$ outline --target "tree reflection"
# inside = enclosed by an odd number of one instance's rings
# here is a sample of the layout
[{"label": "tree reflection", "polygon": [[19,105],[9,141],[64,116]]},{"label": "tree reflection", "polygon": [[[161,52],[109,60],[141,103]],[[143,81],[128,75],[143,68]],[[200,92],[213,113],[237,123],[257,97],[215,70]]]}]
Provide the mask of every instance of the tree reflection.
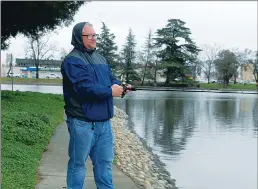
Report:
[{"label": "tree reflection", "polygon": [[232,123],[234,122],[236,117],[235,118],[236,102],[235,100],[225,99],[227,100],[219,100],[213,101],[213,113],[215,118],[216,116],[216,120],[220,122],[221,123],[217,124],[223,127],[232,127],[233,125]]},{"label": "tree reflection", "polygon": [[[254,127],[254,133],[258,133],[258,120],[256,115],[258,115],[258,103],[257,99],[251,98],[243,98],[243,96],[237,95],[226,96],[209,94],[193,96],[193,94],[185,93],[181,95],[180,93],[160,93],[156,95],[146,92],[146,98],[142,93],[140,97],[135,97],[116,101],[116,105],[124,110],[129,116],[132,122],[128,126],[137,130],[137,133],[147,141],[152,148],[158,149],[161,153],[172,156],[178,156],[186,147],[190,137],[196,132],[206,135],[209,135],[213,132],[221,132],[218,128],[222,128],[222,132],[241,132],[241,135]],[[195,99],[196,96],[200,98]]]},{"label": "tree reflection", "polygon": [[257,138],[258,128],[258,100],[256,100],[253,104],[252,113],[253,111],[253,117],[252,115],[253,119],[253,125],[254,129],[253,127],[254,132],[254,136],[255,134]]},{"label": "tree reflection", "polygon": [[[162,107],[163,114],[164,115],[156,118],[163,124],[159,125],[152,131],[157,134],[155,134],[154,141],[162,147],[162,153],[172,155],[177,155],[180,151],[185,149],[185,145],[186,145],[189,137],[191,137],[195,126],[195,105],[193,101],[187,101],[183,99],[165,99],[164,102],[164,107]],[[162,122],[163,119],[163,123]]]},{"label": "tree reflection", "polygon": [[137,100],[125,99],[125,110],[130,117],[133,123],[139,127],[138,130],[143,129],[144,134],[144,138],[155,145],[162,147],[162,153],[172,155],[177,154],[184,149],[187,142],[188,138],[192,136],[192,133],[195,126],[195,105],[194,101],[186,101],[183,99],[157,99],[141,100]]}]

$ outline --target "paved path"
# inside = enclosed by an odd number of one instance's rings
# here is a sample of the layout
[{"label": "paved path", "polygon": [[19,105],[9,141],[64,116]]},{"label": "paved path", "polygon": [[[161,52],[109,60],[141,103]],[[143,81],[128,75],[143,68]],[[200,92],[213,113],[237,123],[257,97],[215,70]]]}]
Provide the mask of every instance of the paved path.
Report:
[{"label": "paved path", "polygon": [[[66,188],[66,169],[68,158],[67,150],[69,137],[66,125],[66,123],[63,123],[58,126],[56,131],[52,138],[47,151],[44,153],[40,163],[39,172],[41,180],[36,187],[36,189],[61,189]],[[113,179],[116,189],[138,189],[132,180],[118,169],[114,164],[113,167]],[[87,172],[84,189],[96,189],[92,169],[92,165],[89,157],[87,161]]]}]

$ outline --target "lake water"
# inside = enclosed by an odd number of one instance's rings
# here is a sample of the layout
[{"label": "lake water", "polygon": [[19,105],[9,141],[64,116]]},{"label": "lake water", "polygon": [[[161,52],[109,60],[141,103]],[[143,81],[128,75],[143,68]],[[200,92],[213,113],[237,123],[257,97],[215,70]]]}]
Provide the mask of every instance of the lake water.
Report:
[{"label": "lake water", "polygon": [[[257,148],[258,118],[258,94],[250,94],[216,93],[162,91],[137,91],[129,94],[123,99],[115,98],[115,105],[125,111],[129,116],[133,124],[131,126],[139,136],[145,139],[152,148],[154,153],[158,154],[173,178],[175,178],[177,186],[182,189],[257,189]],[[62,86],[47,86],[15,85],[14,90],[26,91],[24,90],[61,94],[62,90]],[[11,89],[11,85],[2,85],[1,89]]]}]

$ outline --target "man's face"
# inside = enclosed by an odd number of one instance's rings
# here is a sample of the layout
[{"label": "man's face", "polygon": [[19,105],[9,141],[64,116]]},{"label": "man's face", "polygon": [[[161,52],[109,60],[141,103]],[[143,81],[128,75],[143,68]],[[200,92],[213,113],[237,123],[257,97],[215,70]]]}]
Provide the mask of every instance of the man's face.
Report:
[{"label": "man's face", "polygon": [[83,41],[84,46],[88,49],[92,49],[96,48],[96,35],[95,31],[92,26],[86,25],[83,29],[82,35]]}]

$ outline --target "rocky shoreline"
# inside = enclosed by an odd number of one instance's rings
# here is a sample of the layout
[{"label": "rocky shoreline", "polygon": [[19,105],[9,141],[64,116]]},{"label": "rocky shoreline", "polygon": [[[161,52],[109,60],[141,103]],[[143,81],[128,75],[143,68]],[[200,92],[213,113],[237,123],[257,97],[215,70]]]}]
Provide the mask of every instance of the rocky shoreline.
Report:
[{"label": "rocky shoreline", "polygon": [[128,176],[133,180],[140,189],[178,189],[175,184],[175,180],[171,179],[171,175],[165,168],[165,164],[160,161],[159,157],[152,152],[151,148],[147,145],[145,141],[138,136],[133,130],[126,127],[126,123],[128,116],[122,110],[115,107],[114,110],[115,115],[112,119],[113,130],[114,134],[115,142],[115,154],[117,161],[116,166]]}]

